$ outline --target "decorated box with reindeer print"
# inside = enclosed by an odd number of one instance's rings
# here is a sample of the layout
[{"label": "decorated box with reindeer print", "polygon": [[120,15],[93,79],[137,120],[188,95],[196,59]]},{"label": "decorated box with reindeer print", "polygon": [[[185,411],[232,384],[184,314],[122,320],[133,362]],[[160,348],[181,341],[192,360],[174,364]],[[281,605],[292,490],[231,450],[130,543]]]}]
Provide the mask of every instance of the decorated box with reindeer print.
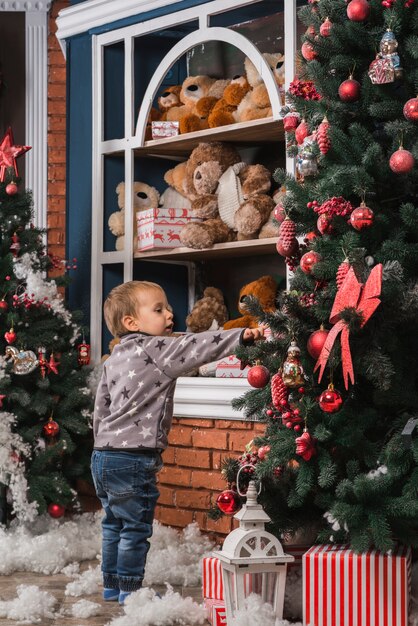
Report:
[{"label": "decorated box with reindeer print", "polygon": [[198,222],[203,221],[199,218],[192,216],[190,209],[182,208],[174,208],[168,209],[164,208],[151,208],[136,213],[137,223],[137,247],[138,251],[142,251],[155,248],[175,248],[181,246],[180,237],[180,233],[183,227],[190,222]]}]

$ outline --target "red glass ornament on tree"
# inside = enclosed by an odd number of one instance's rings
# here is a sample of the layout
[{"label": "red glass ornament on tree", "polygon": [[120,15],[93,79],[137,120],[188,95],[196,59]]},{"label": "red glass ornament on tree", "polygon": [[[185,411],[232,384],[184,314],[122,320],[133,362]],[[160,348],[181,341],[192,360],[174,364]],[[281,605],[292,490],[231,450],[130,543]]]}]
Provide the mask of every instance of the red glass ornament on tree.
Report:
[{"label": "red glass ornament on tree", "polygon": [[10,250],[15,258],[18,256],[19,251],[21,247],[19,238],[16,232],[12,235],[11,240],[12,238],[12,243],[10,246]]},{"label": "red glass ornament on tree", "polygon": [[255,388],[262,388],[266,386],[270,378],[270,374],[268,369],[264,366],[260,364],[256,364],[249,369],[247,376],[248,383]]},{"label": "red glass ornament on tree", "polygon": [[332,217],[329,217],[331,216],[324,214],[320,214],[317,220],[317,227],[318,231],[322,234],[331,234],[335,229],[332,225]]},{"label": "red glass ornament on tree", "polygon": [[3,297],[0,301],[0,311],[7,311],[8,309],[8,304],[4,298]]},{"label": "red glass ornament on tree", "polygon": [[414,122],[418,122],[418,95],[416,98],[412,98],[406,102],[403,108],[403,113],[405,118],[410,121]]},{"label": "red glass ornament on tree", "polygon": [[50,439],[55,438],[58,434],[60,430],[59,424],[54,420],[53,421],[52,416],[51,416],[48,421],[43,427],[43,433],[46,438]]},{"label": "red glass ornament on tree", "polygon": [[347,258],[339,265],[336,275],[336,280],[337,288],[339,289],[344,281],[345,278],[350,268],[350,264]]},{"label": "red glass ornament on tree", "polygon": [[284,116],[283,121],[283,127],[285,132],[294,132],[298,125],[299,125],[300,117],[299,113],[291,111]]},{"label": "red glass ornament on tree", "polygon": [[47,508],[48,512],[49,515],[53,518],[61,518],[65,513],[65,507],[62,505],[55,503],[50,503]]},{"label": "red glass ornament on tree", "polygon": [[343,403],[342,397],[339,391],[335,389],[333,384],[330,383],[327,389],[322,392],[319,398],[319,405],[322,410],[327,413],[334,413],[338,412],[341,408]]},{"label": "red glass ornament on tree", "polygon": [[318,359],[329,332],[327,329],[326,331],[322,325],[319,330],[315,331],[309,336],[307,344],[307,348],[308,352],[313,359]]},{"label": "red glass ornament on tree", "polygon": [[389,165],[391,169],[394,173],[407,173],[411,171],[414,166],[415,160],[412,154],[401,146],[397,151],[392,154],[390,158]]},{"label": "red glass ornament on tree", "polygon": [[362,201],[360,206],[353,210],[350,216],[350,222],[354,229],[359,231],[369,227],[373,224],[374,214],[372,210]]},{"label": "red glass ornament on tree", "polygon": [[279,223],[283,222],[286,216],[285,210],[283,206],[281,204],[277,204],[273,212],[274,217]]},{"label": "red glass ornament on tree", "polygon": [[6,193],[10,196],[16,195],[18,191],[18,187],[16,183],[16,182],[13,181],[9,183],[8,184],[5,189]]},{"label": "red glass ornament on tree", "polygon": [[320,31],[319,31],[321,36],[326,37],[330,36],[332,26],[332,22],[330,21],[328,17],[327,17],[320,27]]},{"label": "red glass ornament on tree", "polygon": [[85,343],[83,338],[83,342],[77,346],[78,354],[78,364],[81,366],[88,365],[90,362],[90,345]]},{"label": "red glass ornament on tree", "polygon": [[55,353],[51,353],[50,358],[47,364],[48,369],[48,373],[53,372],[53,373],[58,375],[58,370],[59,362],[55,361],[54,354]]},{"label": "red glass ornament on tree", "polygon": [[302,45],[301,49],[301,53],[303,57],[306,61],[311,61],[317,58],[318,54],[314,48],[311,42],[305,41]]},{"label": "red glass ornament on tree", "polygon": [[305,429],[302,435],[295,439],[296,447],[296,454],[300,455],[305,461],[309,461],[316,453],[315,443],[315,439],[311,437],[308,431]]},{"label": "red glass ornament on tree", "polygon": [[218,507],[224,514],[228,515],[232,515],[238,511],[241,505],[239,494],[235,491],[231,489],[227,489],[217,496],[216,503]]},{"label": "red glass ornament on tree", "polygon": [[351,76],[340,85],[338,90],[338,94],[341,100],[345,102],[353,102],[357,101],[360,97],[360,93],[361,89],[360,83]]},{"label": "red glass ornament on tree", "polygon": [[370,6],[368,0],[351,0],[347,7],[347,15],[350,20],[357,22],[361,22],[367,19],[370,13]]},{"label": "red glass ornament on tree", "polygon": [[306,137],[309,135],[309,128],[305,120],[303,118],[301,122],[298,126],[295,131],[295,138],[298,145],[301,145]]},{"label": "red glass ornament on tree", "polygon": [[272,402],[274,407],[279,410],[283,408],[283,404],[287,404],[288,395],[289,391],[283,380],[281,373],[279,372],[274,375],[271,380],[271,390]]},{"label": "red glass ornament on tree", "polygon": [[300,267],[303,272],[310,275],[312,271],[316,264],[321,260],[321,256],[316,252],[312,250],[307,252],[301,257],[300,262]]},{"label": "red glass ornament on tree", "polygon": [[321,154],[326,154],[329,150],[331,146],[331,143],[328,136],[328,131],[330,127],[330,124],[326,116],[317,129],[316,138]]},{"label": "red glass ornament on tree", "polygon": [[41,373],[42,378],[45,378],[46,373],[47,369],[47,362],[45,357],[46,353],[46,351],[45,347],[39,347],[38,350],[38,361]]},{"label": "red glass ornament on tree", "polygon": [[16,340],[16,334],[13,327],[11,327],[9,331],[7,331],[4,335],[4,337],[6,341],[9,345],[13,344]]}]

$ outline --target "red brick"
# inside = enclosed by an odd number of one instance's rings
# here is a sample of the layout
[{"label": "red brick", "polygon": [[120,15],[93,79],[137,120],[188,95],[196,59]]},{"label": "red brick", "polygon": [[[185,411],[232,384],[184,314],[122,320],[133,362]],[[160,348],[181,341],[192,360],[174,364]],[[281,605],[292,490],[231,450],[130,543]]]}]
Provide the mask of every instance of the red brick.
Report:
[{"label": "red brick", "polygon": [[206,513],[205,513],[201,511],[195,511],[194,517],[194,521],[197,522],[198,526],[201,531],[206,529],[206,517],[207,517]]},{"label": "red brick", "polygon": [[50,132],[59,131],[65,131],[66,126],[66,122],[65,117],[61,116],[49,116],[48,123],[48,129]]},{"label": "red brick", "polygon": [[176,426],[172,428],[170,433],[169,440],[170,445],[188,446],[192,446],[192,438],[193,428],[188,428],[181,426]]},{"label": "red brick", "polygon": [[186,469],[173,467],[171,466],[169,467],[165,466],[161,471],[159,475],[160,483],[163,484],[190,486],[191,484],[191,471]]},{"label": "red brick", "polygon": [[60,213],[65,212],[66,202],[66,201],[65,197],[61,196],[53,196],[49,195],[48,200],[48,211],[53,212]]},{"label": "red brick", "polygon": [[[55,255],[61,258],[65,255],[65,247],[66,246],[53,244],[48,248],[48,252],[51,256]],[[63,272],[60,270],[52,270],[52,268],[49,274],[52,276],[53,275],[61,275]]]},{"label": "red brick", "polygon": [[50,100],[49,103],[48,112],[49,110],[49,115],[65,115],[67,110],[66,101],[62,99],[56,99],[54,100]]},{"label": "red brick", "polygon": [[50,230],[48,233],[48,245],[53,244],[64,244],[65,242],[65,233],[60,231]]},{"label": "red brick", "polygon": [[200,428],[213,428],[214,426],[214,420],[202,419],[186,419],[180,418],[179,420],[178,418],[178,423],[190,426],[194,426]]},{"label": "red brick", "polygon": [[249,430],[253,429],[252,428],[252,423],[250,422],[233,421],[223,420],[217,420],[215,426],[216,428],[223,429]]},{"label": "red brick", "polygon": [[245,450],[246,445],[250,442],[253,437],[251,433],[243,432],[239,432],[235,431],[229,433],[229,449],[232,450],[242,452]]},{"label": "red brick", "polygon": [[223,453],[215,451],[214,450],[212,457],[212,469],[215,470],[221,470],[222,468],[222,464],[225,459],[236,458],[238,458],[239,454],[232,452],[227,452]]},{"label": "red brick", "polygon": [[225,535],[230,533],[232,528],[232,522],[231,517],[223,516],[219,520],[215,520],[207,518],[206,526],[206,530]]},{"label": "red brick", "polygon": [[65,181],[65,179],[66,169],[64,165],[55,165],[50,164],[48,168],[48,178],[50,182],[61,181]]},{"label": "red brick", "polygon": [[201,491],[192,489],[186,490],[177,489],[175,496],[175,502],[178,507],[186,509],[194,509],[207,510],[210,504],[211,500],[211,496],[210,492],[206,491]]},{"label": "red brick", "polygon": [[207,429],[202,431],[198,430],[195,430],[192,435],[192,444],[194,447],[201,448],[228,449],[228,432],[219,432],[215,429],[207,430]]},{"label": "red brick", "polygon": [[48,62],[50,66],[65,66],[65,58],[61,49],[52,49],[52,47],[49,51],[48,56]]},{"label": "red brick", "polygon": [[164,464],[174,464],[175,460],[175,449],[170,447],[169,447],[162,453],[162,458],[164,462]]},{"label": "red brick", "polygon": [[65,196],[65,182],[63,181],[59,181],[55,182],[49,182],[48,187],[48,194],[52,195],[54,194],[58,195]]},{"label": "red brick", "polygon": [[205,450],[182,449],[180,448],[176,450],[176,460],[178,464],[182,466],[189,467],[210,468],[210,452]]},{"label": "red brick", "polygon": [[47,218],[47,222],[48,228],[53,229],[60,229],[64,230],[65,228],[65,215],[63,214],[57,213],[53,213],[49,212]]},{"label": "red brick", "polygon": [[65,142],[65,133],[48,133],[47,139],[50,147],[52,146],[60,148],[62,148],[66,145]]},{"label": "red brick", "polygon": [[225,481],[221,475],[220,471],[209,472],[194,470],[192,472],[191,483],[193,488],[197,488],[206,487],[206,488],[216,490],[225,488]]},{"label": "red brick", "polygon": [[54,83],[56,84],[61,83],[65,84],[66,78],[66,67],[52,66],[49,69],[48,75],[48,79],[50,83]]},{"label": "red brick", "polygon": [[160,494],[158,501],[159,505],[164,505],[173,506],[175,503],[175,494],[174,490],[168,487],[161,486],[159,485],[158,487]]},{"label": "red brick", "polygon": [[53,149],[49,148],[48,151],[48,162],[54,164],[61,163],[65,163],[66,161],[66,154],[65,150],[61,149]]},{"label": "red brick", "polygon": [[48,85],[47,94],[48,98],[65,98],[66,93],[65,84],[66,83],[61,83],[49,82]]},{"label": "red brick", "polygon": [[156,519],[162,523],[166,525],[183,528],[194,521],[193,516],[193,512],[190,510],[182,510],[171,508],[161,507],[157,507],[156,512]]}]

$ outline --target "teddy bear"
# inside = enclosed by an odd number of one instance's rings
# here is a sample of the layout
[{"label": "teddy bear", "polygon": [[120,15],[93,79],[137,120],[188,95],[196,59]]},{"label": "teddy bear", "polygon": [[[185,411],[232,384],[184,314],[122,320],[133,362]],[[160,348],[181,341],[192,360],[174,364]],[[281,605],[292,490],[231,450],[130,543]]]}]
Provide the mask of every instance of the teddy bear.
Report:
[{"label": "teddy bear", "polygon": [[186,324],[189,331],[196,333],[208,330],[216,330],[223,326],[228,318],[228,314],[223,295],[220,289],[213,287],[206,287],[203,293],[203,297],[196,301],[191,312],[186,319]]},{"label": "teddy bear", "polygon": [[283,199],[286,195],[286,188],[282,186],[274,192],[273,197],[274,207],[272,210],[268,219],[261,229],[258,236],[259,239],[268,238],[278,237],[279,233],[279,224],[275,215],[275,206],[281,204]]},{"label": "teddy bear", "polygon": [[[241,122],[268,117],[272,115],[271,105],[268,93],[263,80],[257,69],[247,56],[244,62],[247,80],[252,88],[242,99],[233,115],[236,122]],[[280,53],[263,53],[263,56],[271,68],[278,86],[282,87],[284,83],[284,55]]]},{"label": "teddy bear", "polygon": [[164,175],[164,180],[168,186],[162,194],[161,193],[159,207],[164,209],[177,208],[184,208],[191,209],[191,203],[185,194],[183,187],[183,182],[185,175],[186,162],[180,162],[173,168],[167,171]]},{"label": "teddy bear", "polygon": [[[251,88],[245,76],[235,76],[225,88],[221,97],[210,109],[206,115],[208,122],[208,128],[214,128],[235,123],[235,119],[233,114],[237,109],[240,103]],[[199,113],[200,100],[196,106]]]},{"label": "teddy bear", "polygon": [[[136,180],[133,184],[133,212],[135,241],[134,244],[136,248],[136,212],[159,206],[160,193],[153,187],[145,183]],[[120,251],[124,249],[125,219],[125,182],[120,182],[116,188],[119,210],[111,214],[108,220],[108,225],[111,233],[117,237],[115,245],[116,250]]]},{"label": "teddy bear", "polygon": [[260,305],[265,312],[271,312],[276,310],[275,302],[276,298],[277,286],[275,279],[269,275],[265,275],[243,286],[240,291],[238,301],[238,309],[242,316],[238,318],[227,321],[223,326],[224,330],[245,327],[250,328],[254,328],[258,326],[259,322],[247,309],[245,305],[245,301],[248,296],[254,296],[258,300]]},{"label": "teddy bear", "polygon": [[180,96],[181,89],[181,85],[173,85],[165,88],[163,92],[158,98],[158,109],[160,113],[159,120],[166,121],[168,111],[173,107],[181,105]]}]

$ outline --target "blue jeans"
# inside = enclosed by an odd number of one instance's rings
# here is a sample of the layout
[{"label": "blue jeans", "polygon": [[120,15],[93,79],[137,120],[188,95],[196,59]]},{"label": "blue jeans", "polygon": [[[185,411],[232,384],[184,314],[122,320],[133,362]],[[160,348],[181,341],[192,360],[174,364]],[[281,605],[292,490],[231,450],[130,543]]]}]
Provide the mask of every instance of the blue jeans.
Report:
[{"label": "blue jeans", "polygon": [[146,557],[150,546],[148,540],[151,536],[155,508],[159,493],[156,484],[156,475],[163,465],[160,452],[152,452],[145,454],[133,452],[94,450],[92,454],[91,469],[97,495],[101,501],[105,513],[102,522],[102,570],[104,587],[129,592],[141,588],[144,575]]}]

